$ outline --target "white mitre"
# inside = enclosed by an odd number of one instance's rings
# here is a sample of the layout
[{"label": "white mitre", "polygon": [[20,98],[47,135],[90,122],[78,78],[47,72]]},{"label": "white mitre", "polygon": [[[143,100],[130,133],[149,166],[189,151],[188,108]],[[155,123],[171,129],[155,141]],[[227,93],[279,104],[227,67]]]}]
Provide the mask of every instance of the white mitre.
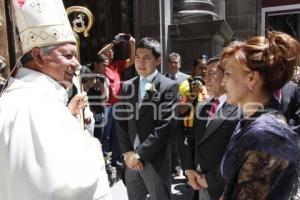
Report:
[{"label": "white mitre", "polygon": [[14,7],[18,29],[19,31],[23,53],[26,53],[34,47],[40,47],[63,43],[68,42],[72,42],[76,43],[76,40],[69,22],[62,0],[13,0]]}]

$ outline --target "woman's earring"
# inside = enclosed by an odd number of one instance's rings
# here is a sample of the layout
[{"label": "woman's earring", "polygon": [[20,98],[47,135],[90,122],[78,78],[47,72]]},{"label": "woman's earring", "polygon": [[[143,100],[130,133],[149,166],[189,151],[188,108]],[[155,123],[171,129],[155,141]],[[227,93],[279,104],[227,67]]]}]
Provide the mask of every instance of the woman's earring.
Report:
[{"label": "woman's earring", "polygon": [[250,92],[252,92],[253,88],[249,83],[248,88]]}]

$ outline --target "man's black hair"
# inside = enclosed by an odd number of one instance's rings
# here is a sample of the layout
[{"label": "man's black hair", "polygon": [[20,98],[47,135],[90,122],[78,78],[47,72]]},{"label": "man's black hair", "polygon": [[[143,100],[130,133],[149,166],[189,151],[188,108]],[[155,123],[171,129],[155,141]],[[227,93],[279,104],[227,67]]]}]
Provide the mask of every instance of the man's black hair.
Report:
[{"label": "man's black hair", "polygon": [[28,63],[32,61],[33,61],[32,52],[33,51],[30,51],[26,53],[22,56],[21,61],[22,65],[24,66]]},{"label": "man's black hair", "polygon": [[207,63],[207,56],[206,55],[202,55],[200,56],[193,61],[193,68],[195,68],[199,63],[203,61],[206,65]]},{"label": "man's black hair", "polygon": [[139,41],[139,42],[136,47],[136,49],[140,48],[144,48],[149,49],[151,50],[153,54],[156,59],[160,57],[161,55],[161,46],[159,42],[153,38],[147,37],[143,38]]},{"label": "man's black hair", "polygon": [[[81,72],[82,82],[84,83],[88,80],[94,78],[99,79],[100,81],[104,82],[104,78],[103,75],[98,74],[93,72],[92,71],[89,66],[81,65],[80,74]],[[103,78],[103,81],[102,80]]]},{"label": "man's black hair", "polygon": [[97,54],[95,61],[97,63],[104,63],[106,59],[107,61],[108,57],[103,54]]},{"label": "man's black hair", "polygon": [[80,72],[82,75],[93,74],[93,73],[90,68],[84,65],[81,65]]}]

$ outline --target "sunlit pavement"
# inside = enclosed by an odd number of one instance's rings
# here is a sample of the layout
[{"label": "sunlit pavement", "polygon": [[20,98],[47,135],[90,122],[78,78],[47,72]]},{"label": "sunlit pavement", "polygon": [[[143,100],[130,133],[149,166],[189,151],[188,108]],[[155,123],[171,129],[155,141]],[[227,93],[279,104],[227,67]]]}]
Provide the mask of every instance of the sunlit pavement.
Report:
[{"label": "sunlit pavement", "polygon": [[112,196],[112,200],[128,200],[128,198],[126,188],[121,180],[116,183],[115,183],[111,189]]},{"label": "sunlit pavement", "polygon": [[[186,179],[175,179],[173,180],[172,189],[172,200],[192,200],[193,194],[194,196],[194,191],[188,186],[186,185],[185,180]],[[111,189],[113,200],[128,200],[126,189],[122,181],[118,181],[118,182],[114,184],[114,185]]]}]

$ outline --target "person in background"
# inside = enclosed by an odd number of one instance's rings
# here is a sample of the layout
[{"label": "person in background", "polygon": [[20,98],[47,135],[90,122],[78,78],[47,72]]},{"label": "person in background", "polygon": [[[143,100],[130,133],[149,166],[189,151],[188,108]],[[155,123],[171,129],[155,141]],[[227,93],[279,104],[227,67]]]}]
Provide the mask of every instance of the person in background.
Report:
[{"label": "person in background", "polygon": [[[62,1],[45,1],[36,8],[36,1],[32,0],[21,1],[13,0],[13,4],[18,28],[20,35],[23,54],[21,61],[21,65],[17,65],[14,69],[14,76],[9,78],[8,85],[0,97],[0,187],[0,200],[17,200],[21,199],[36,200],[46,199],[57,200],[110,200],[111,196],[100,143],[88,133],[82,129],[77,117],[72,114],[67,105],[67,94],[65,86],[72,85],[73,74],[78,67],[76,40],[68,20]],[[76,102],[84,100],[84,96],[77,96]],[[49,21],[49,16],[62,16],[53,19]],[[43,34],[49,34],[49,37],[37,37]],[[63,30],[65,34],[60,34],[59,30]]]},{"label": "person in background", "polygon": [[181,67],[181,57],[178,53],[174,53],[174,52],[169,55],[168,64],[168,66],[169,72],[165,74],[164,75],[169,78],[176,81],[178,84],[179,85],[189,77],[191,77],[190,76],[184,73],[179,70]]},{"label": "person in background", "polygon": [[[72,77],[72,82],[65,82],[61,83],[64,88],[66,89],[68,97],[67,104],[70,110],[73,115],[78,117],[78,119],[83,127],[93,136],[94,136],[94,132],[95,120],[91,111],[90,106],[88,102],[87,91],[89,91],[93,81],[87,81],[88,79],[82,77],[82,75],[87,77],[87,73],[90,73],[90,71],[86,66],[82,65],[80,65],[74,74],[73,79]],[[84,107],[80,107],[84,110],[82,112],[77,109],[78,105],[84,105]],[[77,102],[81,99],[79,98],[83,98],[85,100],[83,101]],[[78,71],[80,72],[80,76],[78,76]],[[81,87],[81,90],[77,89]],[[82,83],[80,87],[80,82]],[[80,118],[84,118],[83,120]],[[78,79],[80,78],[81,80]]]},{"label": "person in background", "polygon": [[[104,128],[108,121],[106,117],[107,111],[107,107],[106,102],[109,96],[109,81],[105,74],[105,70],[109,63],[108,58],[102,54],[98,54],[96,58],[95,62],[91,63],[87,66],[97,75],[96,82],[93,87],[89,90],[88,94],[90,106],[93,113],[94,113],[95,123],[94,136],[100,140],[102,144],[104,140],[103,134]],[[121,165],[117,165],[117,168],[115,162],[113,167],[112,162],[111,153],[107,153],[105,159],[106,166],[106,170],[108,175],[110,186],[111,187],[118,181],[123,174],[123,170]],[[106,142],[112,142],[108,145],[113,145],[115,141],[112,139]]]},{"label": "person in background", "polygon": [[[109,152],[112,152],[112,165],[116,167],[120,168],[122,164],[121,160],[121,156],[119,144],[116,131],[115,119],[113,117],[113,105],[119,101],[118,96],[120,95],[122,83],[121,77],[125,69],[130,67],[134,64],[135,50],[135,39],[129,34],[120,33],[115,36],[113,41],[105,45],[98,53],[105,55],[108,59],[109,63],[105,70],[105,75],[109,81],[109,97],[106,102],[107,112],[106,116],[107,120],[105,124],[103,136],[103,150],[106,155],[109,155]],[[129,43],[129,58],[125,60],[113,60],[114,54],[113,47],[121,43]]]},{"label": "person in background", "polygon": [[106,121],[105,117],[106,103],[107,99],[108,101],[109,93],[109,81],[105,74],[106,67],[107,67],[109,63],[108,59],[105,55],[101,54],[98,54],[95,61],[94,62],[87,65],[87,67],[91,70],[90,74],[91,73],[95,74],[95,78],[94,82],[93,87],[91,87],[87,93],[89,99],[89,103],[95,119],[95,123],[94,136],[100,140],[102,144],[103,142],[103,131]]},{"label": "person in background", "polygon": [[284,116],[285,117],[287,122],[298,135],[300,136],[300,88],[297,84],[292,81],[290,81],[284,85],[281,89],[276,91],[274,94],[275,99],[277,99],[280,105],[279,111],[281,111]]},{"label": "person in background", "polygon": [[[192,116],[194,115],[189,113],[191,107],[187,104],[193,104],[194,106],[208,98],[208,94],[205,85],[205,81],[204,79],[206,75],[207,65],[207,58],[204,54],[201,58],[202,59],[197,58],[193,63],[192,76],[180,84],[179,89],[180,97],[180,101],[183,105],[179,107],[179,114],[182,115],[187,115]],[[188,127],[192,127],[192,122],[192,120],[186,119],[190,121],[186,122],[187,126]],[[211,58],[209,62],[213,62],[215,60]],[[190,123],[191,125],[187,124]]]},{"label": "person in background", "polygon": [[[180,166],[182,169],[182,164],[184,157],[184,141],[186,140],[190,133],[191,128],[193,127],[194,113],[197,104],[203,102],[208,99],[208,95],[203,77],[205,77],[204,73],[206,72],[207,64],[207,57],[204,55],[200,57],[203,59],[196,59],[193,64],[192,72],[192,76],[187,79],[180,84],[179,89],[179,94],[180,94],[179,98],[180,104],[178,110],[178,114],[181,119],[177,124],[176,134],[180,161]],[[180,174],[182,170],[178,167],[176,168],[177,174]]]},{"label": "person in background", "polygon": [[[135,47],[135,39],[131,36],[127,34],[121,33],[119,33],[119,34],[115,36],[113,41],[105,45],[104,46],[98,53],[98,55],[101,54],[105,55],[108,59],[108,65],[105,69],[105,72],[104,72],[110,83],[110,93],[109,98],[107,103],[108,105],[112,105],[117,102],[118,102],[118,97],[120,93],[121,89],[121,81],[122,73],[125,69],[130,67],[134,65]],[[125,42],[129,44],[129,58],[125,60],[113,60],[114,58],[114,53],[113,48],[114,46]]]},{"label": "person in background", "polygon": [[274,97],[274,92],[283,87],[287,82],[291,80],[294,72],[294,66],[299,65],[299,43],[292,37],[282,32],[272,31],[266,37],[260,36],[251,38],[245,42],[234,42],[223,49],[221,57],[221,65],[225,70],[225,75],[222,83],[225,88],[227,96],[227,101],[242,108],[243,116],[235,130],[228,145],[221,164],[221,173],[225,181],[225,188],[223,192],[222,200],[265,199],[280,200],[295,199],[299,186],[299,159],[300,153],[298,143],[298,136],[289,126],[282,115],[278,111],[279,103]]},{"label": "person in background", "polygon": [[206,55],[201,55],[201,56],[194,60],[193,64],[193,68],[195,72],[193,73],[197,74],[197,76],[203,80],[204,80],[206,75],[206,71],[208,59]]},{"label": "person in background", "polygon": [[[208,94],[205,85],[205,79],[207,68],[208,63],[206,55],[202,55],[202,56],[194,60],[193,64],[192,75],[191,77],[181,83],[179,87],[180,96],[180,100],[183,104],[179,109],[179,114],[182,115],[190,114],[190,106],[187,105],[190,104],[196,105],[199,102],[206,100],[208,98]],[[218,60],[217,56],[216,58],[210,59],[209,63],[210,62],[214,62],[214,59]],[[197,96],[198,94],[198,98],[194,98]]]},{"label": "person in background", "polygon": [[[177,53],[174,52],[169,55],[168,62],[168,68],[169,72],[163,75],[177,82],[178,84],[179,85],[188,78],[190,77],[190,76],[180,71],[181,65],[181,56]],[[184,178],[182,169],[181,164],[180,156],[181,144],[178,134],[174,134],[173,137],[172,159],[172,169],[173,173],[172,173],[175,178]],[[176,130],[172,131],[172,132],[176,133],[177,131]]]}]

